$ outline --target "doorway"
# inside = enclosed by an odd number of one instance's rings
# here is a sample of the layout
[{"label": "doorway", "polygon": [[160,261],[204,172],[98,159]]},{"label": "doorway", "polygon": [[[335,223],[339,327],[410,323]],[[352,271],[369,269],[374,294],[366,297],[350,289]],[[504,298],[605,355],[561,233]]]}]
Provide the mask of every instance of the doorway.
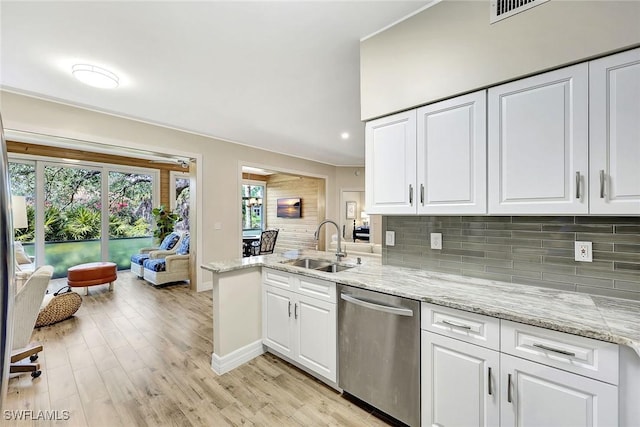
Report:
[{"label": "doorway", "polygon": [[[276,168],[252,165],[240,165],[242,177],[240,192],[240,206],[242,210],[240,234],[243,243],[246,238],[256,238],[262,230],[271,229],[279,229],[275,248],[276,252],[305,249],[314,249],[324,250],[325,245],[323,232],[317,242],[314,237],[314,233],[319,223],[326,219],[326,191],[327,179],[323,176],[312,176],[294,171],[279,170]],[[296,211],[295,215],[290,213],[285,214],[282,209],[278,212],[278,201],[283,204],[285,200],[299,200],[299,207]],[[252,194],[247,192],[249,188],[254,189]],[[251,229],[246,228],[247,224],[251,225]],[[247,214],[253,217],[248,219]]]}]

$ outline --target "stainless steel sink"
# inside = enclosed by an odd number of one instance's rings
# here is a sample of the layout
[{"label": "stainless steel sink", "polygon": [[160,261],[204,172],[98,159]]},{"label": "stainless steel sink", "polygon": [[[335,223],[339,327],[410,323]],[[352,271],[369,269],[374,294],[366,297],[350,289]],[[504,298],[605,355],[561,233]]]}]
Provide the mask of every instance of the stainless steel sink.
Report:
[{"label": "stainless steel sink", "polygon": [[301,259],[282,261],[283,263],[298,267],[319,271],[334,273],[346,270],[352,268],[353,266],[338,264],[325,259],[301,258]]},{"label": "stainless steel sink", "polygon": [[337,264],[334,263],[329,265],[322,267],[317,268],[314,270],[334,273],[350,269],[352,266]]},{"label": "stainless steel sink", "polygon": [[286,261],[282,262],[298,267],[301,267],[309,269],[316,269],[320,267],[324,267],[330,265],[331,263],[330,261],[322,259],[302,258],[297,260]]}]

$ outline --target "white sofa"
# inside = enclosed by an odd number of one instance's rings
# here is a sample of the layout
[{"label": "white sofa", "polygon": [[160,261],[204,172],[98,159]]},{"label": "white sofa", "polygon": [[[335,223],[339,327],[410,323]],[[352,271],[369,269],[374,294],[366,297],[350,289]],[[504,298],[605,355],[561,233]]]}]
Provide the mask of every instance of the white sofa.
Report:
[{"label": "white sofa", "polygon": [[33,273],[35,270],[35,265],[32,258],[26,254],[22,245],[20,242],[14,242],[14,253],[16,264],[17,271],[21,271]]},{"label": "white sofa", "polygon": [[35,270],[36,266],[33,262],[33,258],[26,254],[22,245],[20,242],[14,242],[14,252],[16,272],[15,273],[15,280],[17,289],[20,289],[26,282]]}]

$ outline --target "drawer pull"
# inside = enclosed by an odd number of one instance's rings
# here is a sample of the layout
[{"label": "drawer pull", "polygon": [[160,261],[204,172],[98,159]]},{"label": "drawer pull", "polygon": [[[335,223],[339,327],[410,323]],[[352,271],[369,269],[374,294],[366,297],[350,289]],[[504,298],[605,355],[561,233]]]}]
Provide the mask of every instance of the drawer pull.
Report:
[{"label": "drawer pull", "polygon": [[546,346],[542,344],[533,344],[533,347],[539,348],[544,350],[553,352],[561,354],[572,357],[575,357],[576,355],[575,353],[563,350],[550,347]]},{"label": "drawer pull", "polygon": [[446,324],[446,325],[467,330],[471,330],[472,328],[472,327],[467,325],[459,324],[446,320],[442,320],[441,323]]}]

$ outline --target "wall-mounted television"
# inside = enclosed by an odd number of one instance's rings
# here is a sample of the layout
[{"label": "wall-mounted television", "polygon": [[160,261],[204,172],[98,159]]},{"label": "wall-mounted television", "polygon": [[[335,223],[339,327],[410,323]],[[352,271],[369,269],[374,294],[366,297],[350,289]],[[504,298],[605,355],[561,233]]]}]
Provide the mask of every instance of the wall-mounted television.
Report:
[{"label": "wall-mounted television", "polygon": [[301,218],[301,198],[281,198],[277,200],[277,217],[284,218]]}]

